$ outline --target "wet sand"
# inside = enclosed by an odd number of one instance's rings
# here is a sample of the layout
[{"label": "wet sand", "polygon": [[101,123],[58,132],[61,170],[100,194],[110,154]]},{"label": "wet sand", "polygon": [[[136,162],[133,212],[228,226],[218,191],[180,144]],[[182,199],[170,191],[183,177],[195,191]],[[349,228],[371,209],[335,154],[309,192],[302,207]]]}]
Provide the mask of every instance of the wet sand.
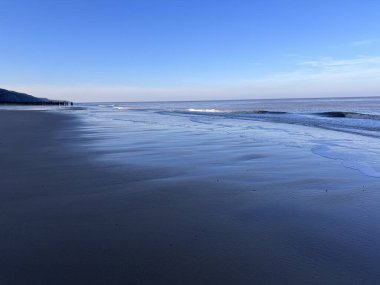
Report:
[{"label": "wet sand", "polygon": [[[130,163],[96,159],[99,151],[88,147],[97,135],[82,136],[81,121],[74,116],[33,111],[0,111],[0,228],[0,284],[256,284],[378,284],[380,279],[380,209],[380,179],[368,177],[356,171],[341,167],[338,163],[299,150],[271,149],[264,145],[251,149],[249,155],[239,149],[234,150],[241,166],[246,161],[250,162],[249,168],[235,167],[226,148],[218,153],[227,158],[219,168],[205,167],[190,175],[185,170],[197,163],[190,160],[181,162],[183,167],[158,167],[134,161]],[[247,183],[247,171],[251,179]]]}]

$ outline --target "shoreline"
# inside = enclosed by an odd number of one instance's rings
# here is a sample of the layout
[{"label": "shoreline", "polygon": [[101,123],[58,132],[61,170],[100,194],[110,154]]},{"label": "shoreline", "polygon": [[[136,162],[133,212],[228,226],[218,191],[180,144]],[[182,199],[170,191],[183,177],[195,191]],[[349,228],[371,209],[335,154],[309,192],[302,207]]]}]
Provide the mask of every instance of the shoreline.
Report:
[{"label": "shoreline", "polygon": [[[376,244],[379,232],[377,202],[380,198],[377,180],[343,168],[336,163],[319,158],[313,159],[301,152],[287,153],[265,146],[255,146],[250,157],[238,154],[240,160],[252,160],[252,182],[243,181],[247,174],[231,162],[225,167],[211,168],[207,165],[194,172],[191,160],[181,162],[181,167],[147,166],[137,151],[133,163],[95,159],[100,150],[90,148],[99,134],[80,136],[82,123],[74,115],[32,111],[1,111],[0,142],[1,215],[0,224],[3,233],[0,238],[0,283],[8,284],[244,284],[375,284],[380,278],[377,266],[380,261],[380,247]],[[151,152],[150,146],[141,145],[142,151]],[[326,191],[321,185],[337,186]],[[365,189],[360,186],[362,181],[366,182]],[[120,151],[110,148],[109,153]],[[299,168],[290,168],[296,163]],[[319,170],[315,166],[327,167]]]}]

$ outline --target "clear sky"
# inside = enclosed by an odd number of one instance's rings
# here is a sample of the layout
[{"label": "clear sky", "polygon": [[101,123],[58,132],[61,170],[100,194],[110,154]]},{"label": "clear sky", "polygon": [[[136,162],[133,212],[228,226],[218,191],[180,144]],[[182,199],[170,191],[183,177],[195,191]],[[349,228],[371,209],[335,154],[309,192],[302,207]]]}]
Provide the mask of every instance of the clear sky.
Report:
[{"label": "clear sky", "polygon": [[352,96],[365,96],[380,95],[380,0],[222,0],[1,0],[0,11],[0,87],[26,92],[36,96],[67,99],[78,101],[139,101],[299,97]]}]

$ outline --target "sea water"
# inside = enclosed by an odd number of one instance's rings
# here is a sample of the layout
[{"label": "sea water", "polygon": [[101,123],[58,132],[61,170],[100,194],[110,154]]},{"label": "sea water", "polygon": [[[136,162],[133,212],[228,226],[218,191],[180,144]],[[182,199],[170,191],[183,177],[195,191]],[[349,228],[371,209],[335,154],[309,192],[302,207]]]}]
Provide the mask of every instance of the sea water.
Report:
[{"label": "sea water", "polygon": [[[224,138],[229,137],[244,141],[252,141],[252,149],[255,143],[261,142],[284,145],[291,147],[306,148],[313,154],[341,162],[342,166],[356,170],[366,175],[380,178],[380,97],[364,98],[293,99],[259,100],[215,101],[187,102],[145,102],[141,103],[111,102],[77,104],[76,109],[62,109],[68,112],[75,112],[80,114],[82,118],[102,129],[104,136],[113,139],[113,146],[124,147],[128,144],[134,143],[138,145],[144,142],[161,140],[161,146],[170,145],[171,150],[185,145],[179,141],[192,141],[192,148],[197,142],[202,143],[199,139],[199,135],[207,134],[211,140],[219,141],[222,145]],[[164,161],[165,152],[159,152],[148,157],[147,162]]]}]

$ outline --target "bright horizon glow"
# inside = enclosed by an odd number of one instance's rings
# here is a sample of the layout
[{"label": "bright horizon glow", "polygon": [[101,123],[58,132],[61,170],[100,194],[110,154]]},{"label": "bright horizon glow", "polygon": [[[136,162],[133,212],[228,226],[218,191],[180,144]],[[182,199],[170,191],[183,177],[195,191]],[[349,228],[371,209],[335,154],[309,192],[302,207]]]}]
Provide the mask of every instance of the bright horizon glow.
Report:
[{"label": "bright horizon glow", "polygon": [[230,100],[248,99],[380,96],[380,20],[378,16],[380,1],[368,0],[304,1],[298,0],[270,1],[192,1],[170,0],[165,1],[143,0],[78,1],[68,0],[5,0],[1,6],[0,31],[4,40],[0,47],[0,87],[52,99],[64,99],[78,102]]}]

